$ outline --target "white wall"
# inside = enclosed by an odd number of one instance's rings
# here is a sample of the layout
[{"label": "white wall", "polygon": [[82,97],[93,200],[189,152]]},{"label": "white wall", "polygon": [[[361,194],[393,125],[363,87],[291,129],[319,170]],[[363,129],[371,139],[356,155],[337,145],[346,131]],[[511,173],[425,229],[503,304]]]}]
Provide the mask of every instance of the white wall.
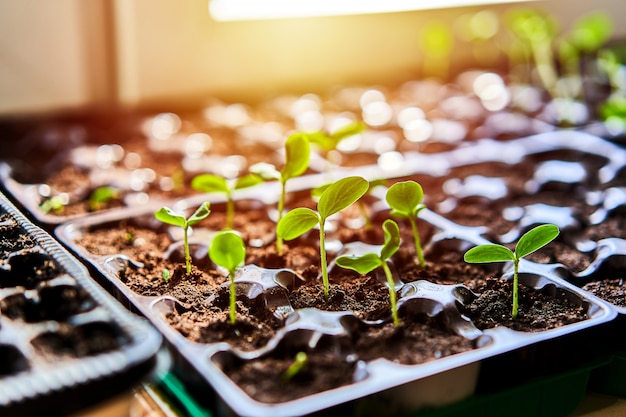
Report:
[{"label": "white wall", "polygon": [[[0,4],[0,114],[30,113],[106,104],[116,101],[129,105],[141,105],[159,102],[177,104],[194,102],[210,95],[232,99],[256,99],[264,95],[290,90],[295,92],[312,91],[345,82],[389,83],[419,75],[432,59],[422,53],[419,36],[423,27],[433,21],[453,22],[469,9],[453,9],[436,11],[251,22],[214,22],[209,15],[206,0],[2,0]],[[546,0],[526,5],[539,6],[553,13],[567,26],[576,18],[594,9],[607,10],[615,21],[615,36],[626,38],[626,0]],[[453,59],[455,63],[472,60],[472,46],[457,41]],[[515,5],[493,7],[499,13]]]}]

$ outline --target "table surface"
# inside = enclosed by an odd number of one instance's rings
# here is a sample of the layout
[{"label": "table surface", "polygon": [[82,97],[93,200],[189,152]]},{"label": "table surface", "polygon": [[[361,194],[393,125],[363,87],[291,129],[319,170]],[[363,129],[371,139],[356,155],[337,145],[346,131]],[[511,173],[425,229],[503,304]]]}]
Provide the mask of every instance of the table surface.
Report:
[{"label": "table surface", "polygon": [[[123,394],[76,414],[70,417],[109,417],[113,416],[120,417],[178,417],[175,411],[164,409],[163,404],[157,404],[143,385],[139,385],[129,392]],[[622,417],[626,416],[626,398],[622,398],[589,392],[573,412],[570,417]]]}]

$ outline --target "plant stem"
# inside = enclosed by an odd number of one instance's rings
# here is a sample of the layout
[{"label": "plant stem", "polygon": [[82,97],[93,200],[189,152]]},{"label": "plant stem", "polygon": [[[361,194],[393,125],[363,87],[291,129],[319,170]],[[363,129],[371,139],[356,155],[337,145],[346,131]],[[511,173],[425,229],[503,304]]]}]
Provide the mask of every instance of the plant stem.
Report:
[{"label": "plant stem", "polygon": [[[277,209],[278,209],[277,225],[281,220],[284,208],[286,191],[286,181],[281,181],[282,187],[281,194],[280,196]],[[282,254],[283,246],[283,239],[277,235],[276,240],[276,251],[278,255]]]},{"label": "plant stem", "polygon": [[324,219],[321,219],[320,224],[320,233],[319,237],[320,251],[320,260],[322,272],[323,284],[323,288],[325,300],[328,301],[329,295],[329,279],[328,277],[326,259],[325,244]]},{"label": "plant stem", "polygon": [[414,218],[411,217],[409,218],[413,233],[414,237],[415,244],[415,248],[419,263],[420,266],[423,270],[425,267],[425,262],[418,231],[416,222]]},{"label": "plant stem", "polygon": [[361,215],[364,220],[365,224],[365,228],[371,228],[372,224],[370,219],[368,216],[364,203],[360,200],[357,203],[358,208]]},{"label": "plant stem", "polygon": [[513,289],[512,312],[512,318],[514,319],[517,317],[518,313],[518,277],[519,263],[519,259],[514,260],[514,266]]},{"label": "plant stem", "polygon": [[382,266],[387,279],[388,287],[389,285],[389,290],[391,309],[392,314],[393,322],[396,327],[400,325],[397,308],[396,298],[396,294],[395,285],[391,271],[386,261],[383,261]]},{"label": "plant stem", "polygon": [[189,275],[191,272],[191,257],[189,248],[188,235],[188,227],[184,227],[183,229],[184,235],[184,252],[186,267],[186,273]]},{"label": "plant stem", "polygon": [[234,215],[234,200],[229,195],[227,200],[226,215],[226,225],[228,229],[232,229],[233,227]]},{"label": "plant stem", "polygon": [[236,321],[236,292],[234,276],[235,272],[231,271],[229,274],[230,279],[229,296],[230,306],[229,315],[231,324],[235,325]]}]

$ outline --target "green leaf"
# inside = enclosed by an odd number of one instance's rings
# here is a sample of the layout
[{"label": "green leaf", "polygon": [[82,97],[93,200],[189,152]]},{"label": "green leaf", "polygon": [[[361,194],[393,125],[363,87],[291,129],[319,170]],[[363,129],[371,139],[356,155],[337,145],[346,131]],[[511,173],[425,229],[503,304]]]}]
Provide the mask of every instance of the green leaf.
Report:
[{"label": "green leaf", "polygon": [[575,22],[570,37],[575,46],[581,50],[587,52],[593,52],[599,48],[610,38],[613,28],[611,17],[605,12],[598,11],[587,14]]},{"label": "green leaf", "polygon": [[211,174],[202,174],[193,178],[191,182],[191,187],[195,190],[200,191],[206,193],[218,192],[229,193],[229,188],[226,179],[220,176]]},{"label": "green leaf", "polygon": [[338,212],[351,205],[365,194],[369,187],[368,181],[358,175],[341,179],[330,185],[322,194],[318,203],[318,210],[323,221],[330,216]]},{"label": "green leaf", "polygon": [[509,249],[501,245],[493,244],[486,244],[471,248],[464,254],[464,260],[469,263],[483,263],[498,262],[515,261],[515,254]]},{"label": "green leaf", "polygon": [[245,245],[242,238],[236,232],[229,230],[225,230],[217,233],[212,240],[209,250],[209,256],[215,263],[225,268],[231,273],[245,261],[246,252]]},{"label": "green leaf", "polygon": [[342,140],[349,137],[353,136],[362,132],[365,130],[365,125],[361,122],[357,121],[346,125],[340,128],[334,132],[330,135],[334,140],[336,145]]},{"label": "green leaf", "polygon": [[381,266],[383,262],[377,254],[369,253],[361,256],[345,255],[337,257],[335,261],[337,265],[343,268],[350,269],[355,271],[361,274],[366,274],[377,268]]},{"label": "green leaf", "polygon": [[557,237],[559,233],[559,229],[556,225],[550,224],[544,224],[534,228],[525,233],[519,240],[515,249],[515,253],[518,258],[521,258],[539,249],[549,243]]},{"label": "green leaf", "polygon": [[310,144],[306,134],[300,133],[294,133],[287,138],[285,145],[285,165],[281,172],[281,178],[283,182],[287,181],[288,179],[296,177],[304,173],[308,167],[310,155]]},{"label": "green leaf", "polygon": [[239,189],[248,188],[263,182],[263,180],[260,175],[254,174],[251,173],[243,176],[237,179],[234,186],[234,189]]},{"label": "green leaf", "polygon": [[155,218],[164,223],[171,225],[178,226],[183,228],[186,227],[186,220],[184,216],[177,213],[167,207],[162,207],[154,213]]},{"label": "green leaf", "polygon": [[291,240],[296,238],[307,232],[320,223],[320,218],[318,214],[309,208],[300,207],[292,210],[282,217],[277,226],[277,235],[286,240]]},{"label": "green leaf", "polygon": [[382,261],[389,259],[399,249],[400,245],[400,234],[398,224],[392,220],[386,219],[382,226],[384,231],[385,241],[381,251],[380,257]]},{"label": "green leaf", "polygon": [[421,204],[423,200],[424,194],[423,190],[420,184],[414,181],[404,181],[393,184],[387,191],[386,196],[386,201],[392,209],[394,214],[398,214],[407,217],[415,217],[419,210],[423,209],[425,206]]},{"label": "green leaf", "polygon": [[203,202],[197,209],[189,218],[187,221],[187,225],[189,226],[193,226],[194,225],[208,216],[211,212],[209,208],[211,203],[207,202]]}]

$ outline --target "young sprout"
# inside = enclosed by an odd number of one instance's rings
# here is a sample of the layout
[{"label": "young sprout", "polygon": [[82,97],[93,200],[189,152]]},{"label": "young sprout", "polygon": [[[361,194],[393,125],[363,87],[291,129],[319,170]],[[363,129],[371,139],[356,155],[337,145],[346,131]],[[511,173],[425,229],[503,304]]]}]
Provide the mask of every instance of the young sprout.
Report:
[{"label": "young sprout", "polygon": [[[265,180],[276,180],[280,181],[282,187],[277,209],[278,209],[278,217],[277,222],[280,222],[283,214],[286,195],[286,184],[289,179],[297,177],[303,174],[308,167],[310,155],[310,146],[308,134],[300,133],[294,133],[287,138],[285,145],[285,164],[282,170],[278,171],[273,165],[266,163],[257,163],[250,167],[250,172],[258,175]],[[277,235],[276,244],[276,249],[278,254],[282,254],[282,238]]]},{"label": "young sprout", "polygon": [[163,281],[168,281],[171,275],[171,273],[169,269],[165,268],[162,273],[162,277]]},{"label": "young sprout", "polygon": [[559,233],[559,229],[556,225],[550,224],[545,224],[536,227],[530,230],[520,237],[514,252],[504,246],[497,244],[485,244],[474,247],[468,250],[464,256],[464,260],[469,263],[484,263],[513,261],[514,265],[512,313],[513,320],[518,316],[518,281],[519,263],[522,258],[532,253],[546,245],[556,238]]},{"label": "young sprout", "polygon": [[56,195],[50,197],[46,199],[41,203],[39,207],[43,213],[48,213],[52,212],[58,214],[62,213],[65,207],[68,203],[68,199],[67,196],[60,195]]},{"label": "young sprout", "polygon": [[308,133],[310,142],[316,146],[324,152],[326,161],[326,167],[329,168],[331,162],[328,156],[329,152],[336,150],[340,142],[352,136],[359,134],[365,130],[365,126],[363,122],[356,121],[348,124],[331,133],[327,133],[323,131],[319,131]]},{"label": "young sprout", "polygon": [[400,234],[398,226],[393,220],[387,219],[383,224],[385,240],[380,252],[380,254],[368,253],[361,256],[344,255],[340,256],[335,260],[336,264],[343,268],[351,269],[361,274],[366,274],[379,267],[382,267],[386,277],[389,290],[391,308],[394,325],[398,326],[400,323],[397,310],[395,285],[392,274],[387,262],[400,247]]},{"label": "young sprout", "polygon": [[234,212],[235,208],[234,200],[232,195],[234,190],[251,187],[262,182],[262,178],[255,174],[248,174],[231,181],[221,176],[212,174],[202,174],[192,178],[191,187],[195,190],[206,193],[212,193],[217,192],[225,194],[227,199],[226,216],[226,228],[233,229]]},{"label": "young sprout", "polygon": [[119,189],[111,186],[101,186],[103,187],[96,188],[91,194],[88,200],[88,204],[90,211],[97,211],[103,209],[107,203],[113,200],[121,198],[121,193]]},{"label": "young sprout", "polygon": [[306,352],[300,351],[295,355],[293,363],[284,371],[280,378],[282,383],[286,383],[299,373],[301,372],[303,368],[307,365],[308,361],[308,356]]},{"label": "young sprout", "polygon": [[231,230],[224,230],[217,233],[213,239],[209,251],[209,256],[214,263],[228,270],[230,283],[229,292],[229,301],[230,308],[229,315],[231,324],[235,324],[236,320],[236,292],[234,279],[237,268],[243,264],[245,260],[246,252],[245,245],[240,235]]},{"label": "young sprout", "polygon": [[416,219],[420,211],[426,207],[422,202],[424,195],[423,189],[419,183],[409,180],[410,181],[399,182],[392,185],[387,191],[386,196],[386,200],[392,210],[391,214],[398,217],[408,219],[411,226],[414,238],[414,244],[420,267],[425,269],[425,262],[419,234],[417,227]]},{"label": "young sprout", "polygon": [[206,218],[210,213],[210,202],[205,202],[198,207],[198,208],[189,218],[185,218],[183,215],[176,213],[168,207],[162,207],[154,213],[155,218],[160,221],[167,224],[180,227],[183,229],[184,237],[184,249],[186,269],[187,274],[191,274],[191,257],[189,249],[188,236],[188,229],[200,221]]},{"label": "young sprout", "polygon": [[353,176],[341,179],[330,185],[326,189],[321,195],[317,206],[319,210],[316,212],[308,208],[302,207],[294,209],[287,213],[279,222],[277,226],[277,235],[286,240],[291,240],[300,236],[314,227],[319,225],[319,235],[320,253],[324,295],[326,300],[328,299],[329,285],[327,269],[325,245],[325,231],[324,227],[326,219],[332,215],[346,208],[355,202],[364,195],[368,188],[368,182],[363,177]]}]

